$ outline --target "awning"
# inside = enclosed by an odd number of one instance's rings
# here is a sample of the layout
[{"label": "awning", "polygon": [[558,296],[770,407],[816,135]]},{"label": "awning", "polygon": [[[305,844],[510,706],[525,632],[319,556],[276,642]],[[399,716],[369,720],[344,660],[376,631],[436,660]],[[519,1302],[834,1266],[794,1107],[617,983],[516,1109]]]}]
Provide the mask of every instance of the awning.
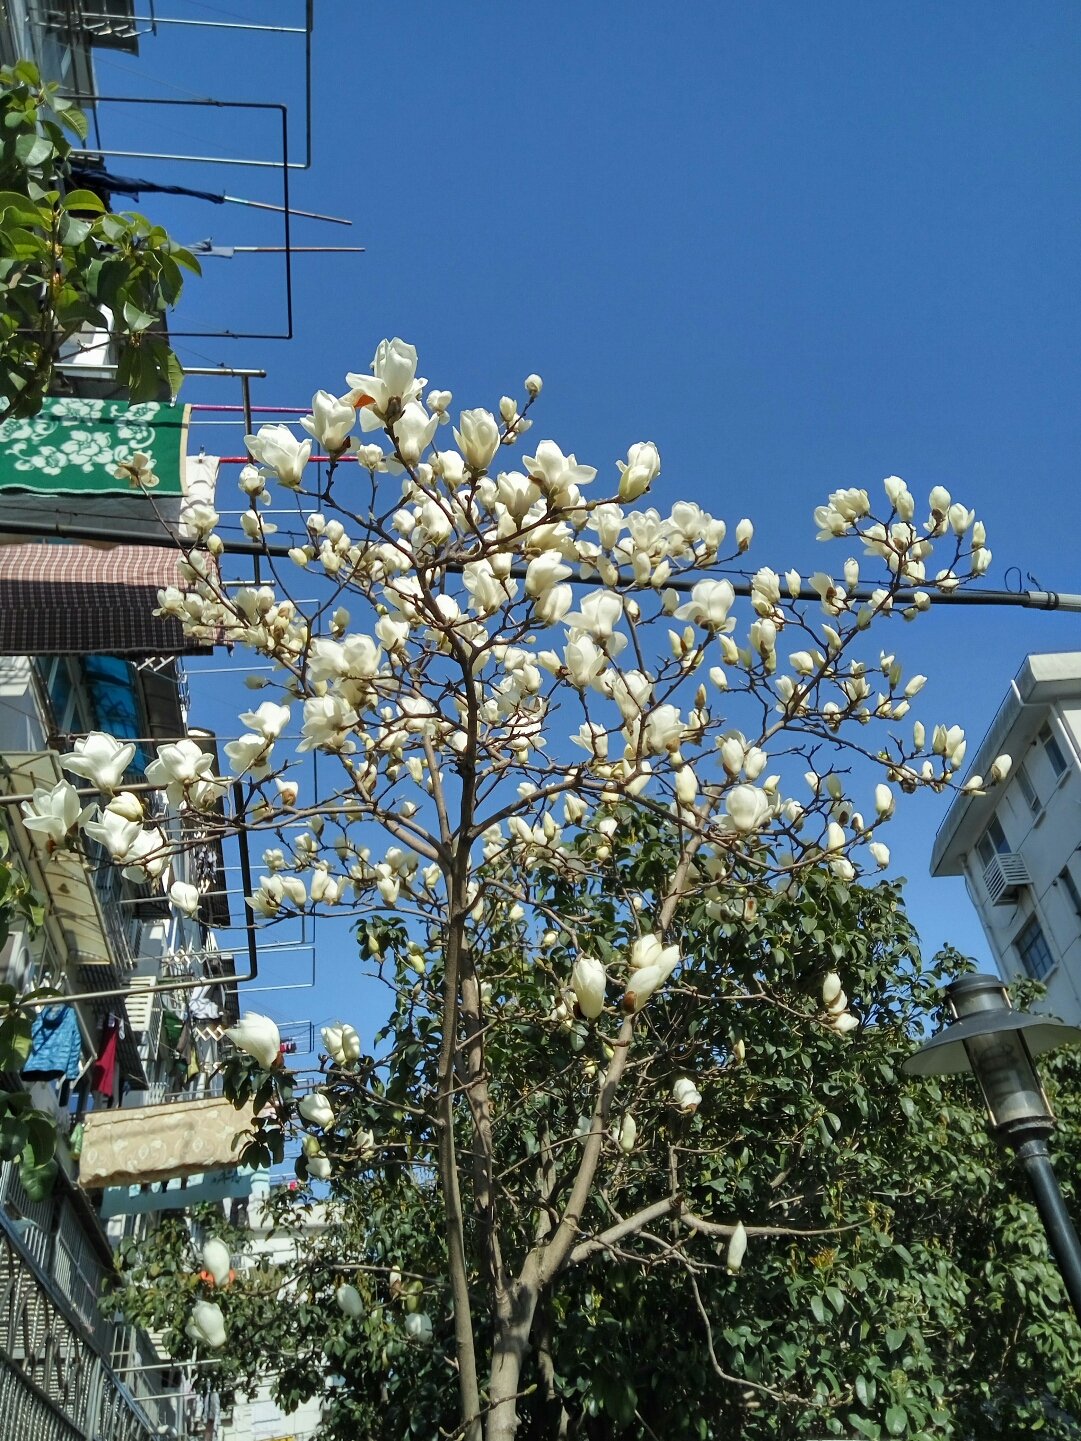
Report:
[{"label": "awning", "polygon": [[0,490],[26,490],[38,495],[98,496],[142,494],[125,476],[117,477],[114,472],[138,451],[150,456],[159,482],[150,493],[155,499],[183,496],[183,469],[190,407],[153,402],[138,403],[78,397],[49,397],[35,416],[0,423]]},{"label": "awning", "polygon": [[237,1158],[254,1121],[251,1105],[237,1109],[225,1098],[215,1097],[171,1103],[89,1112],[85,1117],[84,1141],[80,1161],[79,1183],[86,1189],[140,1184],[208,1172],[237,1164]]},{"label": "awning", "polygon": [[185,638],[179,619],[153,616],[160,588],[183,586],[177,567],[182,555],[175,549],[145,546],[116,546],[106,550],[62,542],[0,546],[0,654],[37,655],[67,654],[154,655],[205,653],[206,647]]}]

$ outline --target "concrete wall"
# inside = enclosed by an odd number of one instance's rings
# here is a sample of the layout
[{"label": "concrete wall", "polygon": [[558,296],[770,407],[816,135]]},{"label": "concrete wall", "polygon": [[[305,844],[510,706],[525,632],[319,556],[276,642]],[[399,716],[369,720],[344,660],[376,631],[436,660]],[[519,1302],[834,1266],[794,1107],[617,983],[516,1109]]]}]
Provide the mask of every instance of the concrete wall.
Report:
[{"label": "concrete wall", "polygon": [[[1055,968],[1043,979],[1048,988],[1046,1008],[1067,1020],[1081,1024],[1081,918],[1060,873],[1067,867],[1081,893],[1081,713],[1081,708],[1073,706],[1051,708],[1047,720],[1069,765],[1063,776],[1057,776],[1039,739],[1014,756],[1014,773],[994,809],[1012,851],[1023,856],[1032,884],[1022,888],[1015,904],[991,905],[984,883],[984,863],[974,848],[965,856],[965,881],[1001,973],[1008,980],[1025,971],[1015,942],[1025,924],[1035,912],[1051,951]],[[1039,798],[1041,808],[1035,813],[1024,793],[1018,773],[1022,766]]]}]

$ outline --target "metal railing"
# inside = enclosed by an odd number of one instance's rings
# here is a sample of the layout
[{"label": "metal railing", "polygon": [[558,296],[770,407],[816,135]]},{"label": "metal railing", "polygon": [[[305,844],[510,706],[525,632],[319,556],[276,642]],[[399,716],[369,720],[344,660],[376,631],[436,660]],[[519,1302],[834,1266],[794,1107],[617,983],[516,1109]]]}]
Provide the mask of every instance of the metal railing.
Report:
[{"label": "metal railing", "polygon": [[5,1435],[24,1441],[59,1441],[89,1437],[102,1441],[146,1441],[172,1420],[172,1402],[154,1394],[154,1379],[144,1384],[145,1398],[133,1396],[111,1364],[119,1327],[103,1313],[98,1302],[109,1282],[109,1270],[85,1230],[85,1223],[60,1185],[50,1199],[32,1202],[19,1182],[15,1165],[8,1162],[0,1171],[0,1413]]}]

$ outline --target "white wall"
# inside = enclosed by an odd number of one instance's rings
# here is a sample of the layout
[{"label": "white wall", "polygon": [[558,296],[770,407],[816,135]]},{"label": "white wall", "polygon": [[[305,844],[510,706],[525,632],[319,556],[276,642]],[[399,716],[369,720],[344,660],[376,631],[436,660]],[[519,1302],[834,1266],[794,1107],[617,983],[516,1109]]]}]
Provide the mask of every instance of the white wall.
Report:
[{"label": "white wall", "polygon": [[[1001,974],[1008,980],[1025,971],[1014,942],[1031,915],[1036,914],[1056,964],[1044,981],[1048,989],[1044,1008],[1069,1021],[1081,1024],[1081,919],[1059,874],[1068,866],[1079,891],[1081,883],[1081,708],[1067,707],[1065,713],[1055,708],[1048,717],[1052,730],[1070,764],[1064,775],[1057,777],[1039,740],[1014,757],[1014,773],[994,808],[1012,851],[1023,856],[1031,881],[1014,904],[990,905],[983,881],[984,864],[974,848],[965,858],[966,882]],[[1022,764],[1043,806],[1035,815],[1023,793],[1017,776]]]}]

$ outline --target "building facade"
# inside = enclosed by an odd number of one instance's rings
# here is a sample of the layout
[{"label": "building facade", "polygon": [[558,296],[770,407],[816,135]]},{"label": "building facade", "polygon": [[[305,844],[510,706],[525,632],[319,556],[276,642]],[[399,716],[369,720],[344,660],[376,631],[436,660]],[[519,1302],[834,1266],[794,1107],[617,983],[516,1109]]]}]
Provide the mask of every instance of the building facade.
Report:
[{"label": "building facade", "polygon": [[1019,669],[971,766],[971,774],[987,775],[997,755],[1010,755],[1012,764],[1007,781],[980,795],[956,795],[936,836],[931,865],[932,875],[963,876],[999,971],[1007,981],[1022,973],[1047,985],[1046,1010],[1081,1026],[1081,652],[1029,655]]},{"label": "building facade", "polygon": [[[136,745],[126,782],[139,786],[159,745],[188,736],[213,753],[214,740],[190,728],[181,635],[152,614],[159,586],[176,580],[175,547],[92,547],[3,534],[5,517],[39,522],[46,537],[57,517],[77,513],[108,526],[145,524],[161,533],[163,512],[144,498],[109,494],[109,466],[94,465],[107,485],[96,495],[82,459],[103,456],[126,425],[173,420],[167,399],[138,413],[116,394],[108,336],[95,352],[104,372],[75,363],[43,416],[3,430],[0,453],[0,812],[10,859],[26,873],[44,903],[44,926],[34,935],[16,926],[0,948],[0,980],[25,993],[46,986],[56,999],[37,1007],[32,1048],[21,1074],[0,1076],[4,1092],[28,1091],[33,1105],[57,1123],[59,1170],[50,1195],[29,1194],[14,1160],[0,1164],[0,1435],[32,1441],[133,1441],[204,1434],[189,1384],[149,1335],[128,1326],[107,1305],[113,1280],[112,1241],[153,1223],[155,1207],[185,1205],[185,1187],[203,1186],[209,1167],[174,1139],[200,1130],[191,1120],[168,1122],[191,1105],[213,1106],[219,1039],[238,1014],[232,955],[217,948],[216,928],[229,922],[220,848],[154,792],[146,792],[147,819],[185,849],[154,884],[131,882],[95,848],[52,852],[24,823],[23,800],[65,778],[63,755],[92,730],[105,730]],[[137,24],[132,0],[105,0],[90,6],[11,0],[0,8],[0,62],[33,58],[44,78],[93,105],[95,47],[138,51]],[[126,1159],[113,1134],[131,1120],[158,1167]],[[179,914],[166,897],[173,879],[195,884],[202,898],[195,916]],[[228,1150],[208,1179],[218,1184],[237,1173]],[[83,478],[65,482],[54,458],[66,453]],[[185,455],[178,444],[173,488],[183,497]],[[165,520],[176,521],[181,501],[166,501]]]}]

